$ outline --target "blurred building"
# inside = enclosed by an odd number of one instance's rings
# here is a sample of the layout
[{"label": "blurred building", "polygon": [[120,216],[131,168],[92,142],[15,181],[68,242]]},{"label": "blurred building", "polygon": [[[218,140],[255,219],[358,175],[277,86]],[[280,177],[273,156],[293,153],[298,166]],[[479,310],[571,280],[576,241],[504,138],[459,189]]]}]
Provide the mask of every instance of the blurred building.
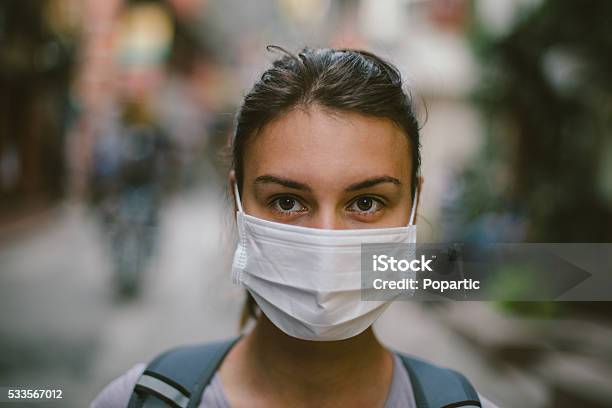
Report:
[{"label": "blurred building", "polygon": [[0,201],[0,222],[15,214],[44,206],[61,195],[64,189],[65,169],[64,151],[66,130],[74,114],[70,99],[70,85],[75,64],[75,49],[77,40],[78,20],[75,10],[75,2],[59,0],[47,1],[19,1],[7,0],[0,3]]}]

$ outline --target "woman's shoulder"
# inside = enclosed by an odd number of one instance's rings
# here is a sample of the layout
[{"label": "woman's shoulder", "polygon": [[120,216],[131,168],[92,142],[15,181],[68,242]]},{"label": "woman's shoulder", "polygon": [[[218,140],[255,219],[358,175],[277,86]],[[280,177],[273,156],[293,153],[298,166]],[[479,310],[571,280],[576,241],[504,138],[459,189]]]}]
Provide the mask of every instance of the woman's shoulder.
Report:
[{"label": "woman's shoulder", "polygon": [[101,391],[91,403],[90,408],[114,408],[127,406],[133,390],[136,383],[146,367],[146,364],[142,363],[138,363],[123,374],[112,381]]}]

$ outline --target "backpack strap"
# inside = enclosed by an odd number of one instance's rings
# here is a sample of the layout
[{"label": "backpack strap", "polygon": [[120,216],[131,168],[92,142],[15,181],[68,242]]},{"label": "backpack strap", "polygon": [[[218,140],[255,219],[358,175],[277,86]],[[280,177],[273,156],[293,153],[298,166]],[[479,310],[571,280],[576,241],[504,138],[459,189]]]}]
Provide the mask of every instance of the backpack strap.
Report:
[{"label": "backpack strap", "polygon": [[474,388],[466,378],[460,373],[450,369],[439,367],[412,357],[397,353],[401,359],[408,372],[412,386],[417,407],[420,408],[444,408],[467,407],[481,407],[480,399]]},{"label": "backpack strap", "polygon": [[147,367],[136,383],[129,403],[128,408],[144,408],[161,407],[188,408],[197,407],[200,402],[203,390],[210,382],[225,356],[241,337],[228,340],[191,346],[183,346],[172,349],[156,357]]}]

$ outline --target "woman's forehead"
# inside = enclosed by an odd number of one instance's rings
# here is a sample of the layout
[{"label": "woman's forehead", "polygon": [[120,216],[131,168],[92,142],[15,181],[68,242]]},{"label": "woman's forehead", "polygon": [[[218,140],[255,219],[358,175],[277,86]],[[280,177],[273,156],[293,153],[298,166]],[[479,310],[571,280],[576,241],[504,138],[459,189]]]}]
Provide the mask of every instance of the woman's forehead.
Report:
[{"label": "woman's forehead", "polygon": [[335,183],[350,182],[356,179],[384,175],[394,177],[406,183],[410,181],[411,159],[409,143],[405,133],[389,119],[372,117],[354,113],[336,112],[330,113],[314,106],[309,109],[295,109],[270,123],[259,132],[247,146],[244,157],[244,176],[246,183],[263,174],[272,174],[304,179],[313,183]]}]

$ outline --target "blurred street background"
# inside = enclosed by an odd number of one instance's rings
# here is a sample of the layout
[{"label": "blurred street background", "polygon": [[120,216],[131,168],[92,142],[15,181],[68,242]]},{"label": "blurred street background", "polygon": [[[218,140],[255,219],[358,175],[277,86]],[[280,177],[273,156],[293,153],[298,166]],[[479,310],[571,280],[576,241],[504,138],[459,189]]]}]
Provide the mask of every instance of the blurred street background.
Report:
[{"label": "blurred street background", "polygon": [[[295,52],[304,46],[369,48],[400,67],[419,111],[422,128],[424,188],[418,222],[420,242],[612,242],[612,2],[605,0],[230,0],[3,0],[0,4],[0,386],[43,386],[65,390],[62,403],[37,403],[30,406],[85,407],[111,379],[173,345],[226,338],[237,334],[244,294],[230,283],[229,268],[234,242],[232,206],[227,194],[226,145],[240,99],[275,56],[264,48],[271,43]],[[483,394],[501,407],[611,407],[612,399],[612,307],[606,302],[474,302],[428,303],[396,302],[376,324],[378,336],[389,346],[464,372]]]}]

